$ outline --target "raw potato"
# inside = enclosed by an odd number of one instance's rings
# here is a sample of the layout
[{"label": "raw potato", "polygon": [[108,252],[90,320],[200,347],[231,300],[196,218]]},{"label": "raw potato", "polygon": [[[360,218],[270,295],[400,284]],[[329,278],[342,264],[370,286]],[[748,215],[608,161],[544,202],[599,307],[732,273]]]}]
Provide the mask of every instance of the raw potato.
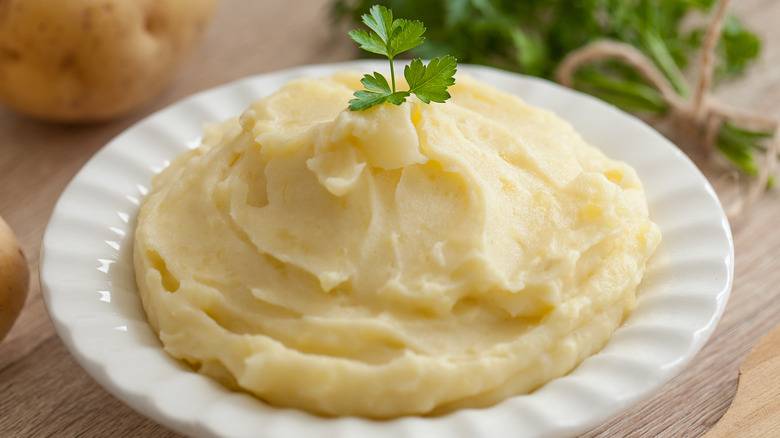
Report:
[{"label": "raw potato", "polygon": [[0,342],[6,336],[23,308],[29,287],[29,271],[26,259],[15,235],[5,221],[0,216]]},{"label": "raw potato", "polygon": [[139,107],[153,98],[170,82],[205,30],[214,12],[217,0],[0,0],[0,102],[23,113],[43,119],[68,122],[100,121],[115,118]]}]

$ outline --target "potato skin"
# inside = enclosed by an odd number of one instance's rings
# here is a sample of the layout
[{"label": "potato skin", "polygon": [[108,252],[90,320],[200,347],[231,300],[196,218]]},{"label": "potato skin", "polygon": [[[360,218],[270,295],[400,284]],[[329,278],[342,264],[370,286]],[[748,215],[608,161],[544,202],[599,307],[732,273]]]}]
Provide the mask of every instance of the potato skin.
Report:
[{"label": "potato skin", "polygon": [[30,116],[54,121],[71,122],[103,121],[121,116],[148,102],[169,83],[204,32],[214,12],[216,0],[0,0],[0,102]]},{"label": "potato skin", "polygon": [[28,293],[30,273],[26,259],[15,235],[5,221],[0,216],[0,342],[5,337],[18,317],[22,310]]}]

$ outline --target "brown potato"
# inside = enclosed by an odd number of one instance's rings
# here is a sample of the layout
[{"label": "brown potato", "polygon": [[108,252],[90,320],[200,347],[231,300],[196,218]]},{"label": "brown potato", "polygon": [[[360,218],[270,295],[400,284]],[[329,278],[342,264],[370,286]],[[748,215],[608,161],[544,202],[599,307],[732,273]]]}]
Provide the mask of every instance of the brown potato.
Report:
[{"label": "brown potato", "polygon": [[118,117],[148,102],[170,82],[205,30],[214,12],[216,0],[1,0],[0,5],[0,102],[23,113],[43,119],[70,122],[100,121]]},{"label": "brown potato", "polygon": [[20,314],[25,302],[28,291],[30,275],[26,259],[15,235],[5,221],[0,216],[0,342],[5,337]]}]

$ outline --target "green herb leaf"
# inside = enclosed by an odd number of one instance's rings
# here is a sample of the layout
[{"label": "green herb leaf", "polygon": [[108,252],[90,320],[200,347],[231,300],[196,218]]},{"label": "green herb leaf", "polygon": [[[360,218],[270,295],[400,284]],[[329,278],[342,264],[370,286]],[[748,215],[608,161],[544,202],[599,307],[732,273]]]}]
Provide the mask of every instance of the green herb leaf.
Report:
[{"label": "green herb leaf", "polygon": [[355,99],[350,100],[349,109],[353,111],[365,110],[387,102],[398,105],[404,102],[409,95],[414,94],[424,103],[443,102],[451,97],[446,88],[453,85],[457,61],[451,55],[431,60],[426,67],[420,59],[415,59],[403,72],[410,87],[409,91],[396,91],[393,58],[399,54],[412,49],[422,44],[425,27],[421,22],[402,19],[393,19],[392,11],[382,6],[376,5],[370,8],[369,13],[362,16],[362,21],[371,31],[355,30],[349,31],[348,35],[366,51],[386,56],[389,60],[391,77],[389,83],[384,76],[376,72],[372,75],[365,74],[361,82],[367,90],[359,90],[354,93]]},{"label": "green herb leaf", "polygon": [[394,23],[392,12],[388,9],[384,7],[376,5],[370,9],[369,14],[363,16],[363,23],[377,34],[376,37],[385,44],[385,49],[383,53],[379,53],[387,56],[392,57],[387,48],[395,27],[397,29],[402,23]]},{"label": "green herb leaf", "polygon": [[373,31],[368,33],[364,30],[353,30],[348,32],[349,36],[361,45],[361,49],[377,54],[386,56],[391,59],[401,53],[409,50],[422,44],[423,40],[422,36],[426,29],[421,22],[402,19],[393,19],[392,11],[384,7],[376,5],[370,9],[370,13],[363,16],[363,23]]},{"label": "green herb leaf", "polygon": [[384,76],[379,73],[372,75],[365,74],[361,82],[366,88],[366,90],[359,90],[354,93],[356,98],[349,101],[349,109],[353,111],[362,111],[383,103],[389,102],[399,106],[411,93],[407,91],[401,91],[393,92],[388,82]]},{"label": "green herb leaf", "polygon": [[381,93],[386,93],[388,94],[392,92],[391,88],[388,82],[384,76],[379,73],[374,73],[374,76],[366,74],[361,82],[366,88],[368,90]]},{"label": "green herb leaf", "polygon": [[395,57],[397,55],[401,53],[412,49],[422,44],[424,40],[422,36],[426,29],[420,21],[397,20],[395,21],[404,23],[395,31],[394,31],[391,48],[391,56]]},{"label": "green herb leaf", "polygon": [[379,35],[375,33],[370,34],[361,29],[362,30],[352,30],[348,32],[348,35],[355,41],[361,44],[360,48],[367,51],[381,55],[387,55],[387,49],[385,41],[383,41]]},{"label": "green herb leaf", "polygon": [[757,36],[747,30],[736,16],[732,15],[728,15],[725,19],[722,40],[721,53],[724,60],[718,68],[719,77],[725,78],[740,75],[750,63],[754,59],[759,55],[761,48],[761,43]]},{"label": "green herb leaf", "polygon": [[457,60],[451,56],[447,55],[440,59],[436,57],[430,61],[427,66],[423,65],[422,61],[418,59],[412,60],[411,64],[405,67],[404,76],[410,87],[410,92],[414,94],[422,101],[426,103],[435,102],[443,103],[451,97],[447,90],[447,88],[455,83],[454,75],[456,72]]},{"label": "green herb leaf", "polygon": [[354,93],[356,98],[349,101],[349,109],[353,111],[360,111],[368,109],[376,105],[379,105],[387,101],[389,93],[379,93],[363,90],[359,90]]}]

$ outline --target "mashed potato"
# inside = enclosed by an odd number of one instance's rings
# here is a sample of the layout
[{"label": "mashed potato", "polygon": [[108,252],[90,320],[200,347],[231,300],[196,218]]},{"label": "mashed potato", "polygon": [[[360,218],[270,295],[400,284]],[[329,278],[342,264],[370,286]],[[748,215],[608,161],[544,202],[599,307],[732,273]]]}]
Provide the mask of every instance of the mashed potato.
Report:
[{"label": "mashed potato", "polygon": [[257,101],[239,117],[207,128],[202,146],[179,157],[157,177],[139,215],[135,241],[135,262],[139,291],[150,322],[168,352],[231,388],[246,390],[273,405],[295,407],[326,415],[354,415],[383,418],[412,414],[437,414],[464,407],[482,407],[531,390],[572,370],[582,360],[600,349],[634,306],[636,288],[661,235],[649,218],[643,190],[635,171],[589,145],[561,118],[461,75],[447,103],[427,105],[415,100],[399,106],[385,104],[360,113],[345,110],[361,75],[345,72],[325,79],[297,79],[269,97]]}]

